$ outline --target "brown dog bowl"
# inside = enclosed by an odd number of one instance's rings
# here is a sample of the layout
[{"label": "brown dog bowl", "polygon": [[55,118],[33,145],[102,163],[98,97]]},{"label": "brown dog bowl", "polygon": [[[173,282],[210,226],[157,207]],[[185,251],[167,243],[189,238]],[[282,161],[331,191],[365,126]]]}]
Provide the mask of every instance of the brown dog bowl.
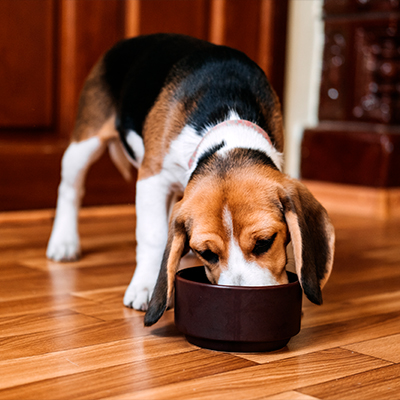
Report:
[{"label": "brown dog bowl", "polygon": [[175,279],[175,323],[177,327],[186,337],[189,342],[198,346],[214,350],[234,352],[253,352],[272,351],[282,348],[289,342],[290,338],[300,332],[302,302],[302,291],[296,275],[287,271],[289,284],[273,286],[252,287],[213,285],[208,281],[203,267],[193,267],[178,272]]}]

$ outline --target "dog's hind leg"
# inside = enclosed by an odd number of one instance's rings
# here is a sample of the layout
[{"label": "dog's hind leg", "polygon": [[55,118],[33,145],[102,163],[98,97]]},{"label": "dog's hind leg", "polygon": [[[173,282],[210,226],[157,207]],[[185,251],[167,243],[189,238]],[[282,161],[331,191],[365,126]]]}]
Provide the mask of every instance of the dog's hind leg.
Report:
[{"label": "dog's hind leg", "polygon": [[80,205],[84,192],[84,182],[88,169],[101,155],[109,143],[119,137],[115,127],[115,113],[114,104],[103,80],[103,65],[101,59],[93,69],[85,83],[80,97],[78,113],[75,127],[72,137],[72,141],[63,156],[61,168],[61,182],[59,186],[55,220],[46,253],[48,258],[58,261],[72,261],[80,257],[80,242],[78,232],[78,214]]},{"label": "dog's hind leg", "polygon": [[72,261],[78,259],[80,255],[80,243],[78,231],[78,214],[80,205],[84,192],[84,182],[86,174],[91,164],[97,160],[103,152],[106,146],[99,137],[95,136],[80,142],[72,142],[67,149],[63,156],[61,170],[61,182],[58,189],[58,195],[55,220],[46,253],[47,257],[56,261]]}]

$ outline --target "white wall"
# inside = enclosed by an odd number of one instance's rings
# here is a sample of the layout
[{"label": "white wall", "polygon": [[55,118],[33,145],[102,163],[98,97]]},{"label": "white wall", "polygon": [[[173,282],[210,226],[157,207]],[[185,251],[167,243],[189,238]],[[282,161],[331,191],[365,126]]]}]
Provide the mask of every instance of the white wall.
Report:
[{"label": "white wall", "polygon": [[323,0],[290,0],[289,5],[288,39],[286,63],[284,103],[285,147],[285,172],[294,177],[299,178],[300,158],[300,148],[304,127],[314,127],[317,123],[320,78],[321,73],[323,44],[324,40],[323,31],[323,23],[321,17]]}]

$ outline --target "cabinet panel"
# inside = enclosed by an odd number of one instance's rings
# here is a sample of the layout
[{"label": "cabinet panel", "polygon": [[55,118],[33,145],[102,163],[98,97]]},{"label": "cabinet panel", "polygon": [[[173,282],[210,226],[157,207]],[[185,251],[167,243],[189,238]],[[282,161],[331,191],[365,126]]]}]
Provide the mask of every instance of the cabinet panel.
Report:
[{"label": "cabinet panel", "polygon": [[69,138],[74,123],[80,91],[88,74],[101,55],[116,42],[124,38],[125,30],[124,22],[125,2],[118,0],[106,0],[102,1],[94,0],[61,0],[59,17],[60,35],[60,43],[59,94],[60,103],[59,116],[59,135]]},{"label": "cabinet panel", "polygon": [[236,48],[244,52],[260,66],[266,73],[279,98],[283,100],[285,63],[288,4],[287,0],[274,1],[270,0],[211,0],[210,33],[209,39],[214,42]]},{"label": "cabinet panel", "polygon": [[55,108],[54,74],[55,66],[55,32],[54,28],[55,0],[43,0],[39,2],[28,0],[0,0],[0,9],[1,20],[0,27],[0,85],[1,90],[0,101],[0,128],[20,128],[24,127],[39,128],[50,128],[54,122]]},{"label": "cabinet panel", "polygon": [[141,0],[140,5],[139,24],[140,34],[147,34],[163,32],[166,33],[181,33],[203,39],[208,39],[208,20],[209,0],[168,0],[170,1],[160,0],[145,1]]},{"label": "cabinet panel", "polygon": [[255,61],[258,61],[260,21],[261,16],[260,12],[261,8],[261,3],[259,0],[255,1],[237,0],[229,0],[225,6],[225,25],[224,44],[238,49],[244,52]]}]

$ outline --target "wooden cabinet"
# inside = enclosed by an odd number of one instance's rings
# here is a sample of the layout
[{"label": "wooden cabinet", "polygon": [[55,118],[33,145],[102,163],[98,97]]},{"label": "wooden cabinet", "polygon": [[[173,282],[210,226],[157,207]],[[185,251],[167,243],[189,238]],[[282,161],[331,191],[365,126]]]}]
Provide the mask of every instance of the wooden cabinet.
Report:
[{"label": "wooden cabinet", "polygon": [[[280,97],[283,92],[283,86],[287,9],[287,0],[277,2],[267,0],[27,0],[0,0],[0,210],[10,210],[55,207],[60,170],[60,161],[73,127],[78,98],[84,79],[100,55],[117,41],[126,37],[157,32],[177,32],[236,47],[245,52],[265,69]],[[106,155],[95,164],[88,174],[84,204],[134,203],[134,184],[125,182]]]},{"label": "wooden cabinet", "polygon": [[398,1],[382,0],[324,0],[325,40],[320,95],[319,118],[320,122],[319,127],[305,131],[302,152],[302,178],[350,184],[356,184],[375,187],[400,187],[400,6]]},{"label": "wooden cabinet", "polygon": [[0,71],[1,92],[0,101],[0,128],[22,128],[51,129],[55,119],[55,93],[53,89],[55,66],[55,9],[53,0],[44,0],[40,4],[27,0],[16,2],[12,0],[5,0],[0,2],[0,36],[1,40],[0,55],[1,64]]}]

